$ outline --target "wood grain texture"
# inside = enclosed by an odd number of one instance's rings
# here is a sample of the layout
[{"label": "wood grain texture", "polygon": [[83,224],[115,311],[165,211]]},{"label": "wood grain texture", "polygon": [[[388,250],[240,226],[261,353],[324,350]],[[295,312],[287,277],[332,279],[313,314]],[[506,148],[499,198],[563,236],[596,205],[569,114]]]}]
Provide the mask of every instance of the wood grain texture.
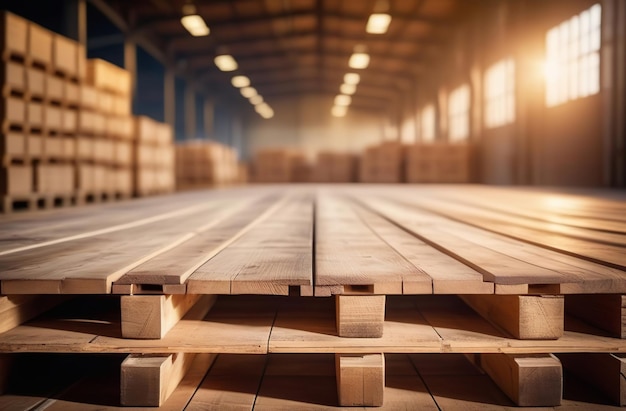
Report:
[{"label": "wood grain texture", "polygon": [[146,339],[159,339],[164,337],[188,312],[195,305],[199,305],[194,311],[195,319],[200,320],[204,318],[215,302],[217,297],[212,295],[177,294],[179,295],[155,295],[121,296],[121,332],[123,338]]},{"label": "wood grain texture", "polygon": [[268,294],[289,295],[289,286],[301,286],[311,285],[313,280],[312,261],[312,243],[313,209],[312,198],[307,195],[284,199],[255,220],[255,224],[228,246],[196,270],[188,280],[188,293],[206,293],[213,292],[225,294]]},{"label": "wood grain texture", "polygon": [[383,334],[383,327],[385,316],[385,295],[365,295],[361,296],[353,295],[338,295],[335,297],[336,307],[336,314],[337,334],[341,337],[364,338],[380,338]]},{"label": "wood grain texture", "polygon": [[465,295],[461,297],[469,306],[486,319],[518,339],[556,339],[562,337],[564,330],[564,296],[536,296],[492,295]]},{"label": "wood grain texture", "polygon": [[385,363],[383,354],[374,354],[354,355],[339,354],[335,355],[338,399],[341,406],[379,406],[383,405],[385,378]]},{"label": "wood grain texture", "polygon": [[121,373],[120,404],[127,406],[161,406],[174,391],[189,369],[195,357],[193,353],[177,353],[179,354],[156,355],[129,355],[121,365]]},{"label": "wood grain texture", "polygon": [[567,313],[577,317],[591,324],[596,327],[609,332],[612,336],[624,339],[626,338],[626,296],[618,294],[612,294],[608,295],[568,295],[565,299],[565,308]]},{"label": "wood grain texture", "polygon": [[554,355],[518,355],[496,354],[483,354],[480,358],[481,366],[492,379],[513,402],[520,406],[555,406],[560,405],[562,399],[563,385],[563,375],[560,361]]}]

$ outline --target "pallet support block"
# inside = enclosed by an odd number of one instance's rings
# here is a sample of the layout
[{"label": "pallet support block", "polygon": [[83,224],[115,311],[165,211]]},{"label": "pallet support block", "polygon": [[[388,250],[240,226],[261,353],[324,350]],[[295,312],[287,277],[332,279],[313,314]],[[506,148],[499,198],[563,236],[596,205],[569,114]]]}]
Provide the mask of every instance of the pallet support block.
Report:
[{"label": "pallet support block", "polygon": [[596,327],[607,331],[617,338],[626,339],[626,295],[615,294],[605,295],[601,294],[597,295],[567,295],[565,298],[565,308],[568,314],[575,316]]},{"label": "pallet support block", "polygon": [[385,312],[385,295],[336,295],[336,323],[338,335],[342,337],[373,338],[378,338],[382,337]]},{"label": "pallet support block", "polygon": [[465,295],[461,297],[470,307],[487,320],[509,333],[517,339],[539,339],[544,340],[557,339],[563,336],[564,330],[564,300],[563,296],[550,295],[546,296],[522,295]]},{"label": "pallet support block", "polygon": [[622,406],[626,406],[626,357],[622,354],[598,353],[577,353],[575,354],[561,354],[558,356],[566,370],[605,394],[617,405]]},{"label": "pallet support block", "polygon": [[384,354],[348,355],[340,354],[336,354],[335,358],[336,364],[336,373],[338,397],[340,406],[382,406],[385,381],[385,367]]},{"label": "pallet support block", "polygon": [[193,314],[198,319],[203,318],[214,304],[216,296],[210,295],[175,294],[173,295],[145,295],[121,296],[121,302],[122,334],[123,338],[148,339],[159,339],[164,337],[170,329],[194,307]]},{"label": "pallet support block", "polygon": [[483,369],[508,397],[519,406],[555,406],[560,405],[562,399],[563,383],[562,367],[560,361],[554,355],[548,354],[529,355],[523,354],[519,355],[499,354],[481,354],[480,359],[480,364]]},{"label": "pallet support block", "polygon": [[122,362],[121,369],[120,403],[125,406],[161,406],[176,388],[192,364],[195,354],[191,353],[178,353],[176,354],[148,355],[134,354],[130,355]]}]

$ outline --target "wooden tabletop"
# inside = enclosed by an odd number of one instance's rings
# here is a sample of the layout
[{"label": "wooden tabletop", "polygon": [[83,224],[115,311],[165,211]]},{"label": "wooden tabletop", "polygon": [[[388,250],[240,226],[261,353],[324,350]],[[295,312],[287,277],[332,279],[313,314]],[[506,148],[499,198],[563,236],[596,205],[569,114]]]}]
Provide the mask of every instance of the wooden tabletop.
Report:
[{"label": "wooden tabletop", "polygon": [[124,202],[0,216],[0,293],[5,294],[89,294],[134,293],[257,294],[325,296],[336,294],[429,294],[626,293],[626,194],[622,191],[596,190],[572,190],[456,185],[255,185],[243,187],[183,193]]}]

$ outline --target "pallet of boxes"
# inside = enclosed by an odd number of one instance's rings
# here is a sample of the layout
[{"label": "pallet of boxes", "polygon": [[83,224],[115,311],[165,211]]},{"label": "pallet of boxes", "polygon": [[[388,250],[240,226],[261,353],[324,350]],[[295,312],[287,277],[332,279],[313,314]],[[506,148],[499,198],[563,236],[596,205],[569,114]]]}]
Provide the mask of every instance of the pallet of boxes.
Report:
[{"label": "pallet of boxes", "polygon": [[0,103],[0,152],[2,163],[0,189],[2,197],[2,210],[6,213],[18,208],[36,209],[75,203],[75,169],[78,113],[80,102],[80,85],[85,76],[85,50],[76,42],[51,32],[40,26],[8,12],[1,12],[0,17],[0,45],[1,53],[0,76],[2,91]]},{"label": "pallet of boxes", "polygon": [[389,141],[377,145],[368,147],[362,155],[359,167],[359,181],[366,183],[400,183],[404,181],[404,146],[399,142],[393,141]]},{"label": "pallet of boxes", "polygon": [[182,190],[204,188],[230,185],[238,182],[246,177],[239,175],[246,170],[241,171],[237,158],[237,153],[233,148],[217,142],[204,140],[191,140],[183,142],[176,143],[176,190]]},{"label": "pallet of boxes", "polygon": [[295,149],[287,148],[267,148],[256,151],[253,162],[253,181],[261,183],[278,183],[301,182],[307,182],[311,181],[313,170],[306,157],[303,153]]},{"label": "pallet of boxes", "polygon": [[406,181],[409,183],[467,183],[471,181],[471,148],[469,144],[463,143],[436,142],[434,143],[421,143],[410,145],[406,147]]},{"label": "pallet of boxes", "polygon": [[81,107],[79,111],[79,129],[77,171],[78,181],[77,190],[80,202],[86,202],[125,198],[132,196],[132,173],[134,125],[131,113],[131,77],[128,71],[108,62],[98,59],[87,60],[86,81],[81,88]]},{"label": "pallet of boxes", "polygon": [[173,132],[171,126],[162,122],[158,122],[146,116],[135,116],[134,122],[133,167],[133,191],[136,196],[144,196],[156,194],[163,194],[173,192],[175,187],[175,158]]},{"label": "pallet of boxes", "polygon": [[357,177],[357,157],[349,153],[342,153],[327,151],[322,151],[317,154],[314,175],[315,182],[326,183],[346,183],[355,182]]}]

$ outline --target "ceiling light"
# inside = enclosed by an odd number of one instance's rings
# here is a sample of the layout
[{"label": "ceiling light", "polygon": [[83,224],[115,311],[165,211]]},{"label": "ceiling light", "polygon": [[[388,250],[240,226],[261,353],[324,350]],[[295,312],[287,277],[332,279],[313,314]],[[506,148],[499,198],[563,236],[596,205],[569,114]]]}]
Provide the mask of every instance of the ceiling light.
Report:
[{"label": "ceiling light", "polygon": [[239,88],[246,87],[250,85],[250,81],[249,78],[243,75],[236,75],[238,76],[234,76],[231,80],[232,85],[237,88]]},{"label": "ceiling light", "polygon": [[344,83],[347,84],[357,85],[360,81],[360,75],[357,73],[348,73],[344,75]]},{"label": "ceiling light", "polygon": [[219,55],[215,57],[214,61],[217,67],[222,71],[228,72],[236,70],[238,67],[237,63],[233,57],[233,56],[226,54],[222,54],[224,55]]},{"label": "ceiling light", "polygon": [[183,16],[181,19],[181,23],[188,32],[193,36],[206,36],[210,34],[210,30],[203,18],[197,14],[195,6],[192,4],[188,4],[183,7]]},{"label": "ceiling light", "polygon": [[263,118],[268,119],[273,117],[274,116],[274,112],[272,108],[266,103],[262,103],[260,104],[255,106],[255,111],[263,117]]},{"label": "ceiling light", "polygon": [[332,116],[337,117],[343,117],[346,115],[347,111],[347,106],[340,106],[336,105],[332,107],[331,112]]},{"label": "ceiling light", "polygon": [[351,95],[355,93],[356,89],[356,85],[352,84],[345,84],[345,83],[340,86],[340,92],[343,94],[347,95]]},{"label": "ceiling light", "polygon": [[254,87],[244,87],[240,89],[240,92],[244,97],[249,98],[256,96],[258,94],[256,89],[252,88]]},{"label": "ceiling light", "polygon": [[391,15],[384,13],[374,13],[370,15],[366,28],[367,33],[374,34],[385,34],[391,21]]},{"label": "ceiling light", "polygon": [[349,63],[349,67],[356,69],[365,69],[369,64],[370,58],[366,51],[366,47],[362,45],[358,45],[354,47],[354,51],[350,58]]},{"label": "ceiling light", "polygon": [[347,106],[351,104],[351,97],[347,95],[337,95],[334,100],[334,104],[337,106]]},{"label": "ceiling light", "polygon": [[262,96],[257,94],[257,95],[250,97],[249,100],[251,104],[255,105],[255,106],[260,104],[263,103],[263,98]]}]

